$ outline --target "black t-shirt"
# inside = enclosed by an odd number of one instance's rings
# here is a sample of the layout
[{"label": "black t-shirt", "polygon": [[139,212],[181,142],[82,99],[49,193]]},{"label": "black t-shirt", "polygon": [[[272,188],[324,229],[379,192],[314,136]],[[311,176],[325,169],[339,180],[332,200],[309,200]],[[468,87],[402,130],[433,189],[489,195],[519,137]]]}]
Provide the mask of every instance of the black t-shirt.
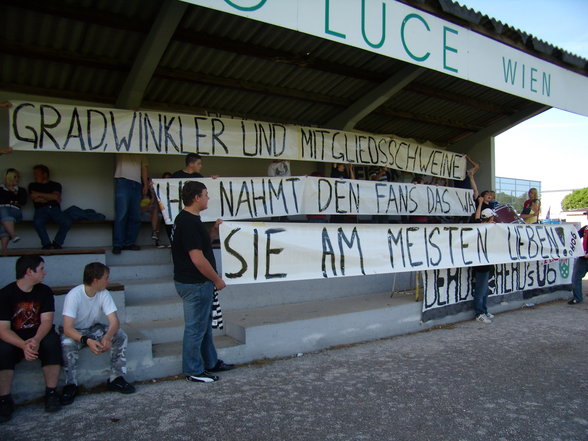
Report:
[{"label": "black t-shirt", "polygon": [[[29,194],[33,193],[31,192],[48,193],[58,192],[61,194],[62,190],[62,186],[58,182],[50,181],[46,183],[40,183],[34,182],[29,184],[28,189]],[[50,201],[45,203],[34,202],[34,207],[36,208],[47,207],[52,206],[59,207],[59,203],[56,201]]]},{"label": "black t-shirt", "polygon": [[216,270],[216,264],[213,252],[209,233],[202,222],[200,216],[195,215],[190,213],[183,209],[176,217],[174,223],[172,231],[172,255],[174,266],[174,280],[181,283],[202,283],[209,280],[199,272],[190,258],[189,253],[192,250],[197,249],[202,251],[204,256],[210,263],[212,267]]},{"label": "black t-shirt", "polygon": [[30,292],[25,292],[20,289],[16,282],[12,282],[0,290],[0,321],[10,321],[12,330],[23,338],[31,338],[36,332],[41,323],[41,314],[55,311],[54,304],[54,298],[52,290],[47,286],[43,284],[36,284]]},{"label": "black t-shirt", "polygon": [[204,176],[199,173],[195,172],[190,174],[191,173],[187,173],[182,170],[177,170],[179,171],[174,172],[171,177],[174,178],[193,178],[191,179],[198,178],[204,178],[202,177]]},{"label": "black t-shirt", "polygon": [[9,205],[20,208],[26,203],[27,197],[27,193],[25,189],[21,187],[17,187],[17,192],[15,193],[3,185],[0,185],[0,206],[5,205]]}]

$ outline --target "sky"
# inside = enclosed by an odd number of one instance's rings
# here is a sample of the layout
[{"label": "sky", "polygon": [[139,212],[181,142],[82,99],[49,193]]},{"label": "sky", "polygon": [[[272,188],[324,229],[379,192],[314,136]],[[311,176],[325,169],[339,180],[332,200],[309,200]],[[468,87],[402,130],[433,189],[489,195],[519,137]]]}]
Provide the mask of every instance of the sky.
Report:
[{"label": "sky", "polygon": [[[588,174],[586,168],[586,159],[588,155],[588,117],[583,116],[555,109],[551,109],[520,124],[496,137],[495,142],[496,151],[495,166],[495,176],[536,180],[542,181],[542,190],[568,190],[588,187]],[[459,3],[525,32],[583,58],[588,59],[588,0],[454,0]]]}]

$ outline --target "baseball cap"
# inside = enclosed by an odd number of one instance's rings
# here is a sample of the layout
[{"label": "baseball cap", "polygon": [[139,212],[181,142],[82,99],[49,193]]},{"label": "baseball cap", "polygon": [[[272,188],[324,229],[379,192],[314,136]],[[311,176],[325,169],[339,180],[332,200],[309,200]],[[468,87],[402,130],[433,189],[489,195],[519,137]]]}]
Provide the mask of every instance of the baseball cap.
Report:
[{"label": "baseball cap", "polygon": [[485,208],[487,209],[482,210],[481,215],[481,219],[490,219],[491,217],[495,217],[496,215],[495,211],[490,208]]}]

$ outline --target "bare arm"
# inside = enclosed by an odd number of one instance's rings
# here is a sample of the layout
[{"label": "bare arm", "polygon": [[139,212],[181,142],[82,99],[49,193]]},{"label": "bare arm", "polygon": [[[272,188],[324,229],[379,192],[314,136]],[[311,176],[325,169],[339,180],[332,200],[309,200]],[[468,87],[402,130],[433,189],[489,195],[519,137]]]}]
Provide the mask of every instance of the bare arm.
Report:
[{"label": "bare arm", "polygon": [[481,209],[483,202],[484,198],[480,196],[480,197],[477,198],[477,208],[475,213],[474,216],[475,219],[478,220],[481,218]]},{"label": "bare arm", "polygon": [[[75,318],[63,315],[63,322],[64,334],[68,337],[74,340],[79,342],[81,340],[82,334],[76,330],[74,326],[75,322]],[[91,352],[96,355],[104,351],[101,342],[97,341],[93,339],[88,339],[87,344]]]},{"label": "bare arm", "polygon": [[59,192],[43,193],[35,191],[31,191],[30,197],[33,202],[40,202],[42,203],[51,201],[55,201],[59,203],[61,202],[61,193]]},{"label": "bare arm", "polygon": [[469,170],[474,174],[479,170],[480,166],[480,164],[472,159],[469,155],[466,155],[466,159],[471,165],[472,163],[472,168],[470,169]]},{"label": "bare arm", "polygon": [[217,219],[215,223],[212,227],[209,233],[212,241],[218,238],[219,236],[219,227],[222,222],[223,222],[222,219]]},{"label": "bare arm", "polygon": [[0,321],[0,339],[7,343],[17,347],[23,350],[25,358],[25,360],[30,361],[38,358],[38,345],[36,348],[33,339],[24,340],[20,337],[11,329],[10,325],[10,321]]},{"label": "bare arm", "polygon": [[226,285],[224,281],[211,265],[209,261],[206,259],[201,250],[197,249],[189,250],[189,255],[192,262],[201,274],[208,279],[212,281],[217,290],[223,289]]},{"label": "bare arm", "polygon": [[477,200],[479,195],[479,193],[476,181],[475,182],[474,174],[469,170],[466,172],[470,179],[471,186],[474,192],[473,196],[475,200]]},{"label": "bare arm", "polygon": [[109,322],[108,332],[104,335],[100,342],[102,345],[102,352],[109,350],[112,346],[112,339],[120,327],[120,323],[116,311],[106,316]]}]

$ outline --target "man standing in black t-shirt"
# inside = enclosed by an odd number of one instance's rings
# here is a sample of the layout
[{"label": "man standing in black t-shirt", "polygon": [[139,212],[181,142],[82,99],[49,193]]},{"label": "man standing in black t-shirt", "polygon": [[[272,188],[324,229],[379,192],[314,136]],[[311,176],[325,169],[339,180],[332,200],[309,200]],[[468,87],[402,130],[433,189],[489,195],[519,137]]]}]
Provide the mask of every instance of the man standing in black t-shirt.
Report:
[{"label": "man standing in black t-shirt", "polygon": [[203,176],[200,172],[202,168],[202,160],[201,156],[195,153],[188,153],[185,158],[185,167],[172,173],[172,178],[202,178]]},{"label": "man standing in black t-shirt", "polygon": [[30,361],[40,358],[46,385],[45,411],[54,412],[60,409],[59,397],[56,391],[62,362],[62,356],[60,339],[53,327],[54,307],[53,293],[49,287],[41,283],[45,279],[44,260],[38,255],[27,255],[19,258],[16,263],[16,281],[9,284],[0,290],[0,422],[9,421],[14,410],[14,404],[10,394],[15,365],[23,359]]},{"label": "man standing in black t-shirt", "polygon": [[[209,199],[207,189],[201,182],[189,181],[183,186],[181,195],[184,209],[176,216],[172,231],[172,255],[174,267],[174,280],[177,291],[183,301],[185,327],[183,339],[183,355],[182,368],[187,380],[195,382],[210,382],[217,381],[218,377],[209,373],[230,370],[235,366],[218,359],[212,336],[212,306],[214,289],[221,290],[227,285],[216,271],[216,265],[211,243],[211,236],[201,221],[200,212],[207,208]],[[221,222],[219,218],[212,229],[213,235],[218,235],[218,229]]]},{"label": "man standing in black t-shirt", "polygon": [[[42,249],[61,249],[73,221],[62,212],[60,207],[62,188],[61,184],[50,180],[49,169],[44,165],[36,165],[33,169],[35,182],[29,184],[28,191],[35,208],[33,223],[36,231],[41,241]],[[59,225],[58,231],[53,241],[50,240],[46,228],[46,222],[52,221]]]}]

